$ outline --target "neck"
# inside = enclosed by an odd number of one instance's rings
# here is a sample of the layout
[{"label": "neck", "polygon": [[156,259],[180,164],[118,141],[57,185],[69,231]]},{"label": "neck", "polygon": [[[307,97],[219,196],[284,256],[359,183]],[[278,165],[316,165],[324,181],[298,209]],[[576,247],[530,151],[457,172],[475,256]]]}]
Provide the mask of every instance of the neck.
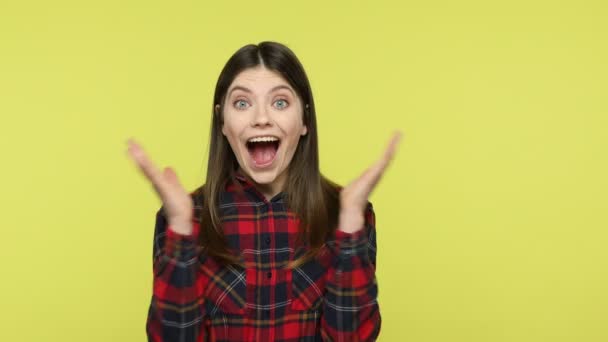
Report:
[{"label": "neck", "polygon": [[284,186],[286,179],[286,172],[279,174],[275,180],[270,183],[266,184],[262,184],[258,183],[254,180],[239,166],[238,171],[248,179],[255,187],[268,201],[281,192]]}]

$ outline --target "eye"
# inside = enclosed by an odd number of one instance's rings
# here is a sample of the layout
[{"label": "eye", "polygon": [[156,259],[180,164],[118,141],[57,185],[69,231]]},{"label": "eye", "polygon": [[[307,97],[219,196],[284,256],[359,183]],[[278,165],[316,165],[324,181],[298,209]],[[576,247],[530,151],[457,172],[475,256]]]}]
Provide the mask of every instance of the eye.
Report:
[{"label": "eye", "polygon": [[244,100],[240,99],[233,102],[233,104],[238,109],[243,109],[247,108],[245,106],[241,106],[240,104],[244,104],[248,103]]},{"label": "eye", "polygon": [[274,102],[278,104],[279,104],[279,109],[287,108],[288,104],[287,100],[283,99],[278,99],[278,100]]}]

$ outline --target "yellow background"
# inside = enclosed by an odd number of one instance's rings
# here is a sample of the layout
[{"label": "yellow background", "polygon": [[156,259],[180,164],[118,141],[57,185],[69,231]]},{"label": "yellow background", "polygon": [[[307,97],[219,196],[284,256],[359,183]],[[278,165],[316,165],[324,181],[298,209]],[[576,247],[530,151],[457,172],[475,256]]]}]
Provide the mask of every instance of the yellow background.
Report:
[{"label": "yellow background", "polygon": [[208,1],[1,1],[0,6],[0,140],[2,148],[0,341],[142,341],[152,284],[151,262],[154,215],[161,202],[126,154],[126,138],[134,136],[160,166],[172,165],[190,190],[204,180],[213,89],[220,71],[229,56],[243,45],[272,39],[286,44],[299,56],[310,78],[317,106],[323,173],[344,185],[379,157],[394,129],[401,129],[405,134],[393,163],[370,198],[377,212],[379,297],[383,322],[380,341],[585,341],[608,341],[608,159],[608,101],[608,5],[603,1],[370,1],[364,2]]}]

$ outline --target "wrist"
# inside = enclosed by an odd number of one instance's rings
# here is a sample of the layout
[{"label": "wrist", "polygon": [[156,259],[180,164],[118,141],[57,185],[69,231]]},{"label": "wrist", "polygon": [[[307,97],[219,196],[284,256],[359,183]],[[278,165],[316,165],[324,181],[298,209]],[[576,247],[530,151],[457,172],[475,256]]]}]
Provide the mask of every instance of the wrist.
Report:
[{"label": "wrist", "polygon": [[170,229],[174,232],[183,235],[191,235],[193,230],[192,223],[192,222],[185,220],[175,220],[173,221],[169,221],[169,229]]},{"label": "wrist", "polygon": [[339,219],[338,229],[344,232],[349,233],[353,233],[362,229],[365,221],[364,215],[362,211],[354,209],[341,209]]}]

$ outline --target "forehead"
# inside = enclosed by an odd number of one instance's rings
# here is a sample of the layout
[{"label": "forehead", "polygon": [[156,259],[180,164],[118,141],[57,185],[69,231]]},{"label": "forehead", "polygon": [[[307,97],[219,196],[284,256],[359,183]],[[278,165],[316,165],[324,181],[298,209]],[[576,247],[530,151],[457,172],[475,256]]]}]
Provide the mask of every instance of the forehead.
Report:
[{"label": "forehead", "polygon": [[283,88],[288,90],[295,94],[294,90],[284,78],[278,73],[260,66],[255,68],[249,68],[244,70],[237,75],[231,84],[228,90],[228,95],[234,90],[239,90],[244,91],[241,87],[248,89],[252,92],[265,94],[274,90]]}]

